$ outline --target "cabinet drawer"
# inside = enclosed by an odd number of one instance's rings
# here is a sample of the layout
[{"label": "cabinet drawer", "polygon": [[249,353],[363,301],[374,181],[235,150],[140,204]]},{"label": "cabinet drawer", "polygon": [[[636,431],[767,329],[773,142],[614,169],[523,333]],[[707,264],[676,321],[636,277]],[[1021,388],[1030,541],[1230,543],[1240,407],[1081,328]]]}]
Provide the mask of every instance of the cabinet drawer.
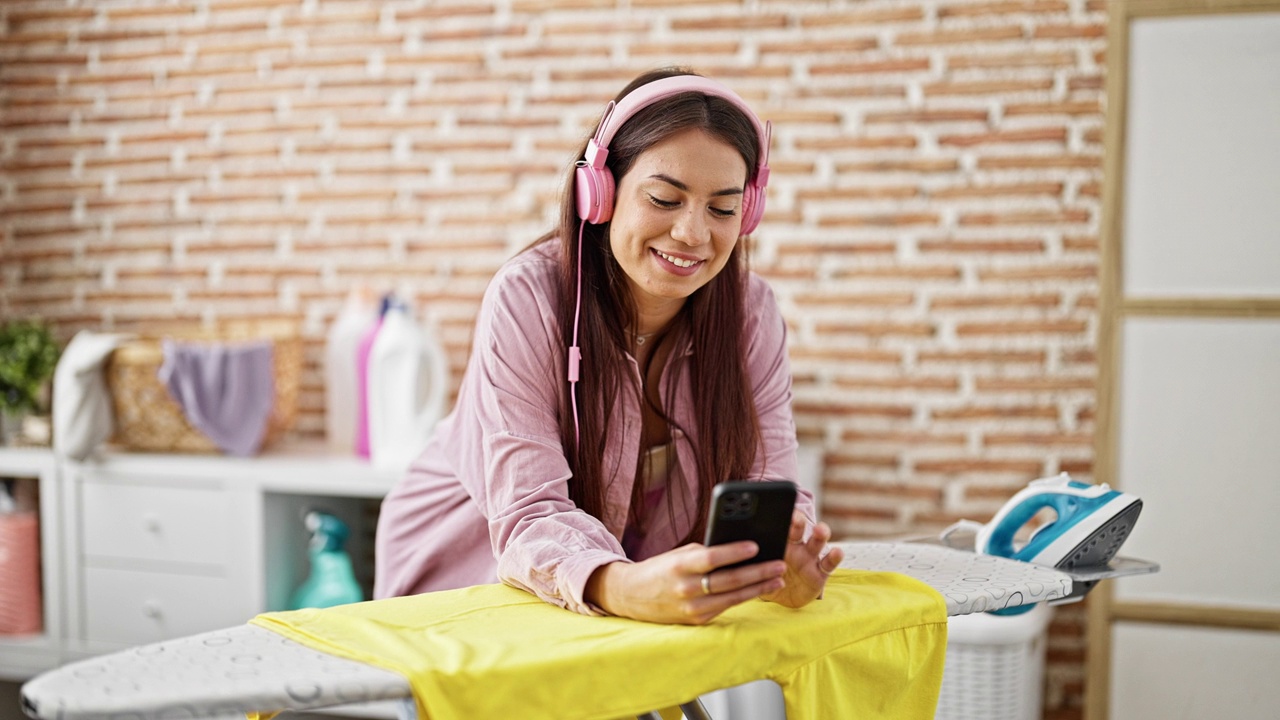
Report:
[{"label": "cabinet drawer", "polygon": [[132,645],[149,643],[242,624],[256,614],[242,589],[229,578],[165,573],[111,568],[85,567],[84,574],[85,641]]},{"label": "cabinet drawer", "polygon": [[83,502],[83,549],[84,555],[222,565],[226,562],[226,536],[238,531],[228,524],[232,516],[228,494],[216,489],[167,487],[86,482],[81,487]]}]

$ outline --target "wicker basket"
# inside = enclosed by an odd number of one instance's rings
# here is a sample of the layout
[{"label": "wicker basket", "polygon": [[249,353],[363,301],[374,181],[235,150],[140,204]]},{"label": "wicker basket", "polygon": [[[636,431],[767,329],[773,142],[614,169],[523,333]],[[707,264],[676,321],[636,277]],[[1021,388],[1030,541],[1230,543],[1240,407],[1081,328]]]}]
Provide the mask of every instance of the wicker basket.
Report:
[{"label": "wicker basket", "polygon": [[188,422],[181,409],[158,379],[158,372],[163,361],[162,339],[167,338],[189,342],[232,343],[271,340],[273,344],[275,401],[262,446],[266,447],[281,437],[296,421],[303,348],[295,324],[287,321],[235,321],[224,323],[216,332],[180,330],[157,336],[140,338],[124,343],[114,351],[106,366],[106,379],[113,405],[116,427],[112,442],[130,450],[164,452],[217,453],[219,449],[210,439]]}]

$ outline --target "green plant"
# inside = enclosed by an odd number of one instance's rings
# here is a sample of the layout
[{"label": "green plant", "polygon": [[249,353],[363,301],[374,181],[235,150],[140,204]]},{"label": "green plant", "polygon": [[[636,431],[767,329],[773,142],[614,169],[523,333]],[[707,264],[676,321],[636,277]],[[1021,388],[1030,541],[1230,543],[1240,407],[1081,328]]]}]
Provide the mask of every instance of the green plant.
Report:
[{"label": "green plant", "polygon": [[49,329],[43,322],[34,320],[13,320],[0,325],[0,410],[11,414],[26,411],[39,411],[40,392],[44,384],[52,375],[59,357],[59,349]]}]

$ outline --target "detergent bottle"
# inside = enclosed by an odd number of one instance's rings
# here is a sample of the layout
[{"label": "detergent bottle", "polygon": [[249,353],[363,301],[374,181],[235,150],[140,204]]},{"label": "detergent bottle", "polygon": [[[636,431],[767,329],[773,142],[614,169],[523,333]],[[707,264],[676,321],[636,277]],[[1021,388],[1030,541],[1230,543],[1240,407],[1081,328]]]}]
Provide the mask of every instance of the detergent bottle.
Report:
[{"label": "detergent bottle", "polygon": [[407,304],[393,300],[384,316],[381,328],[371,350],[369,368],[369,422],[371,461],[376,468],[403,471],[423,449],[434,426],[445,413],[449,380],[448,361],[431,325],[416,322]]},{"label": "detergent bottle", "polygon": [[309,546],[310,574],[304,583],[297,588],[290,600],[290,609],[321,608],[364,601],[363,593],[356,579],[350,559],[344,548],[349,532],[347,526],[337,517],[328,513],[312,510],[305,515],[305,526],[311,534]]},{"label": "detergent bottle", "polygon": [[326,439],[329,446],[336,453],[354,453],[357,421],[357,384],[359,377],[356,361],[361,339],[376,322],[378,305],[368,287],[358,286],[350,292],[344,305],[327,334],[324,359],[326,413],[325,418]]},{"label": "detergent bottle", "polygon": [[392,296],[388,294],[383,297],[379,307],[377,319],[367,328],[357,344],[356,359],[356,377],[355,454],[366,459],[370,457],[368,414],[369,410],[369,402],[370,356],[373,345],[381,329],[383,319],[392,300]]}]

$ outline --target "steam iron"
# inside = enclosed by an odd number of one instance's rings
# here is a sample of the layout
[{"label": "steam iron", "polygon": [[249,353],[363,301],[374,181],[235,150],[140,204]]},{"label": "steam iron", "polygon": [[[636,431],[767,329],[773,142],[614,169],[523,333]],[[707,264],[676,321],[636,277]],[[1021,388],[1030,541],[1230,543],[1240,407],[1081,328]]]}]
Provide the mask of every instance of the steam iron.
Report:
[{"label": "steam iron", "polygon": [[[987,524],[977,530],[974,551],[1057,568],[1064,571],[1107,566],[1131,532],[1142,509],[1142,500],[1133,495],[1111,489],[1107,484],[1094,485],[1073,481],[1065,471],[1058,476],[1035,480],[1012,497]],[[1015,546],[1015,535],[1044,507],[1056,512],[1056,518],[1035,530],[1024,545]],[[1098,581],[1075,582],[1073,592],[1066,600],[1081,599]],[[1020,612],[1029,610],[1031,605],[1008,609]]]}]

